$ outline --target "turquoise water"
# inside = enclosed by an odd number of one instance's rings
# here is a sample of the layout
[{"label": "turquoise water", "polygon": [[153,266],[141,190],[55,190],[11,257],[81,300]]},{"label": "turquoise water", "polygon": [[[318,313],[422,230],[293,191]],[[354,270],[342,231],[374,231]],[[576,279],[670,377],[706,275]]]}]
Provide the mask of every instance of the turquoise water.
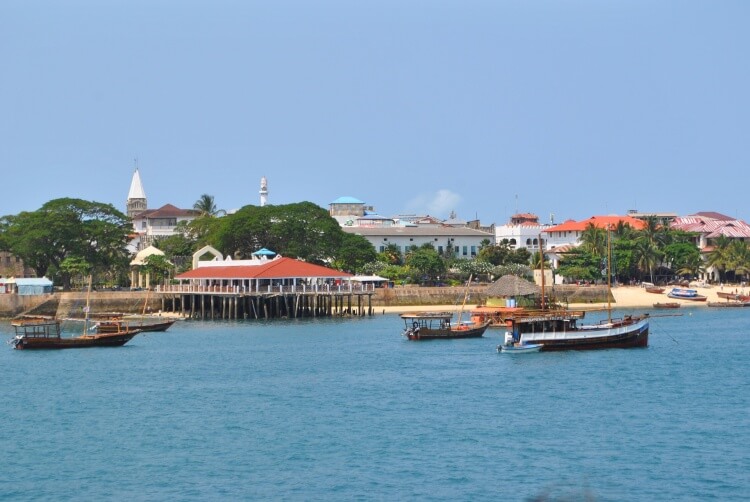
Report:
[{"label": "turquoise water", "polygon": [[[533,500],[737,500],[750,498],[750,374],[750,309],[683,309],[683,316],[653,318],[649,349],[507,355],[495,352],[501,332],[492,330],[482,339],[409,343],[399,335],[403,324],[395,314],[365,319],[258,322],[179,322],[167,332],[141,335],[122,348],[51,351],[14,351],[8,346],[0,347],[2,386],[0,442],[0,498],[4,500]],[[8,324],[1,324],[3,339],[11,338]]]}]

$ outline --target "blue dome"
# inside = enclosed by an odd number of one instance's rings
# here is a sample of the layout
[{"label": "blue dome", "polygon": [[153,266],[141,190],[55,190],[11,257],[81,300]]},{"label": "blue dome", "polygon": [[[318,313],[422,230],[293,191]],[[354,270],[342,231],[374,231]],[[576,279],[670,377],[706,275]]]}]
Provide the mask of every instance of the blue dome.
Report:
[{"label": "blue dome", "polygon": [[347,196],[343,196],[345,197],[340,197],[332,202],[330,203],[333,204],[364,204],[364,202],[353,197]]}]

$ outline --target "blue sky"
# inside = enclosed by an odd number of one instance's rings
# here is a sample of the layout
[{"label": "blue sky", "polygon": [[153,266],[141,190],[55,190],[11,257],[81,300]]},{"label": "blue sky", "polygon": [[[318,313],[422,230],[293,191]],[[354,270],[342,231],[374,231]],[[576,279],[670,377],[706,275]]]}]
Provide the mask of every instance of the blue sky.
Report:
[{"label": "blue sky", "polygon": [[750,220],[747,201],[749,95],[750,1],[561,0],[557,1],[162,1],[66,1],[5,0],[0,6],[0,162],[2,166],[0,216],[35,209],[52,198],[73,197],[112,203],[122,211],[137,157],[150,208],[169,203],[188,208],[205,192],[214,196],[218,206],[227,210],[258,203],[259,178],[268,177],[271,204],[308,200],[325,207],[339,196],[354,196],[383,214],[416,213],[447,217],[453,209],[459,217],[503,224],[514,211],[533,212],[546,221],[625,212],[630,209],[684,214],[710,209]]}]

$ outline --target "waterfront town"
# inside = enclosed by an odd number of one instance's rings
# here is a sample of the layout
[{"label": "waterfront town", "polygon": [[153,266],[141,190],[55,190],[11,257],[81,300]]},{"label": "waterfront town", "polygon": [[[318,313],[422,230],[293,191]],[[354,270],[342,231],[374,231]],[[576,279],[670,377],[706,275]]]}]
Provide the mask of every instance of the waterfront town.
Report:
[{"label": "waterfront town", "polygon": [[[715,212],[701,211],[686,215],[663,212],[640,212],[633,210],[621,215],[594,215],[581,221],[543,222],[532,212],[514,214],[509,221],[500,224],[461,219],[455,213],[445,220],[428,214],[381,215],[368,203],[351,196],[340,196],[329,202],[328,213],[346,234],[362,236],[376,253],[396,252],[405,255],[411,250],[428,247],[440,256],[451,255],[459,264],[479,261],[482,248],[501,246],[511,252],[522,252],[527,266],[530,257],[542,250],[549,268],[545,272],[547,285],[580,284],[588,281],[560,274],[560,266],[570,254],[585,245],[587,229],[629,229],[641,231],[650,225],[682,232],[689,237],[690,246],[699,253],[701,263],[693,269],[680,271],[688,280],[700,285],[721,284],[727,268],[709,258],[718,247],[750,239],[750,226],[743,221]],[[362,270],[339,270],[331,264],[308,263],[296,256],[277,256],[276,250],[263,248],[255,250],[247,260],[225,255],[210,245],[195,251],[190,261],[167,282],[153,278],[145,265],[152,255],[165,255],[158,247],[159,240],[178,234],[202,214],[197,208],[181,208],[168,204],[155,208],[149,207],[140,171],[135,168],[127,195],[124,212],[133,224],[127,248],[131,257],[129,280],[112,287],[127,290],[158,289],[162,291],[204,291],[218,287],[241,292],[258,292],[274,286],[293,288],[354,284],[359,288],[401,286],[394,278]],[[0,293],[28,295],[51,293],[58,284],[45,277],[38,277],[33,268],[26,266],[21,258],[8,251],[0,253]],[[271,199],[268,180],[261,177],[256,207],[264,208]],[[672,272],[673,276],[653,275],[653,262],[651,273],[646,279],[664,281],[675,279],[674,271],[662,266],[660,274]],[[537,271],[531,276],[538,284],[541,279],[541,271]],[[739,286],[743,276],[739,273],[735,277]],[[428,285],[438,286],[439,276]],[[497,279],[488,273],[484,281]]]}]

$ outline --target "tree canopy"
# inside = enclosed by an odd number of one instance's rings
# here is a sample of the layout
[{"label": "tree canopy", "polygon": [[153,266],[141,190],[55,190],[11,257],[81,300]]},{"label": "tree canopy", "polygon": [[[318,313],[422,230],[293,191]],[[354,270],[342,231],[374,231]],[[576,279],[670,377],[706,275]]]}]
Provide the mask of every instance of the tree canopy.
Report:
[{"label": "tree canopy", "polygon": [[206,236],[206,241],[221,250],[226,254],[242,258],[249,258],[253,252],[265,247],[283,255],[298,258],[310,262],[322,264],[338,257],[344,237],[344,233],[337,221],[330,216],[326,210],[310,202],[302,202],[284,205],[245,206],[233,214],[217,219],[217,223]]},{"label": "tree canopy", "polygon": [[131,227],[128,217],[109,204],[70,198],[62,198],[49,201],[38,210],[5,217],[0,222],[2,233],[2,246],[20,258],[40,276],[60,276],[64,286],[69,286],[71,275],[77,273],[86,268],[94,272],[109,273],[127,266],[128,255],[126,248]]}]

